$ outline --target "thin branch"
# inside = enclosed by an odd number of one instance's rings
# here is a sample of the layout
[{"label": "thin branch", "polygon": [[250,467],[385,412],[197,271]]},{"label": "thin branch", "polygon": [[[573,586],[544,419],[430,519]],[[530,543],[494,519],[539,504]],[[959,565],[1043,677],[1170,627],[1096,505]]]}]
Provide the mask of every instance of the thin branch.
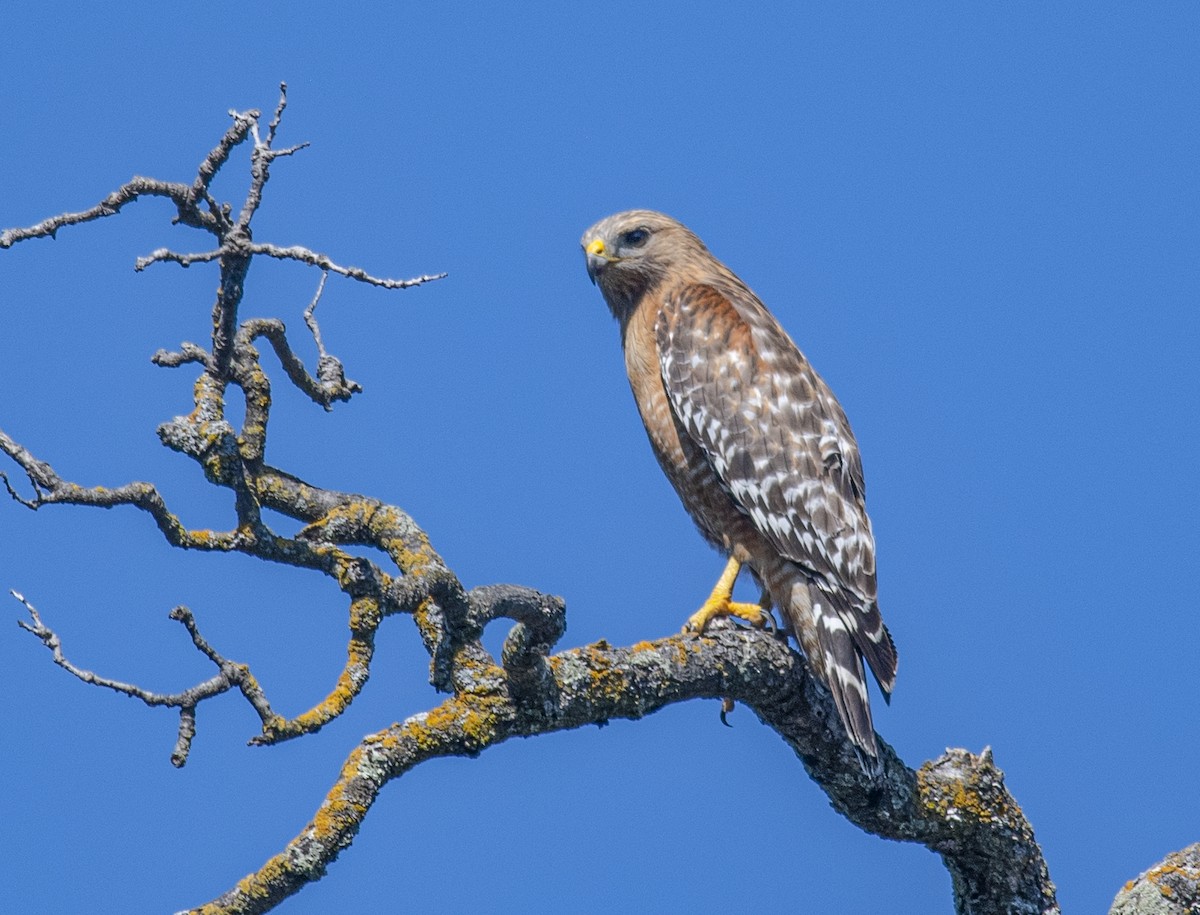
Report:
[{"label": "thin branch", "polygon": [[315,311],[323,293],[329,274],[328,270],[323,270],[315,294],[303,313],[305,323],[313,337],[319,356],[326,356],[326,351],[322,339],[318,322],[315,317]]},{"label": "thin branch", "polygon": [[[30,509],[36,509],[38,505],[37,501],[24,498],[12,485],[7,474],[0,470],[0,481],[11,498],[23,506]],[[36,483],[31,476],[30,480],[36,488]]]},{"label": "thin branch", "polygon": [[279,149],[269,149],[269,156],[272,160],[278,158],[290,156],[311,146],[311,142],[305,141],[291,146]]},{"label": "thin branch", "polygon": [[428,274],[404,280],[374,277],[359,267],[344,267],[334,262],[327,256],[310,250],[301,246],[282,247],[270,244],[254,243],[249,247],[253,253],[264,255],[279,259],[296,260],[312,266],[375,286],[388,289],[409,288],[444,278],[448,273]]},{"label": "thin branch", "polygon": [[0,430],[0,449],[24,469],[38,491],[32,500],[21,499],[5,482],[11,496],[29,509],[36,510],[45,505],[64,504],[104,508],[128,505],[149,513],[165,537],[173,545],[185,548],[228,551],[239,548],[240,532],[219,533],[207,530],[189,531],[170,510],[155,486],[144,482],[132,482],[116,488],[98,487],[89,488],[61,479],[47,463],[38,460],[26,449]]},{"label": "thin branch", "polygon": [[200,635],[192,613],[188,608],[181,606],[171,611],[170,618],[182,622],[187,629],[195,646],[218,667],[218,675],[178,693],[159,693],[103,676],[77,666],[68,660],[63,652],[59,636],[43,622],[36,608],[20,593],[11,590],[12,595],[23,604],[30,616],[30,621],[19,620],[18,625],[38,638],[52,654],[55,663],[83,682],[111,690],[140,700],[150,707],[175,707],[181,710],[179,733],[171,758],[172,765],[182,768],[186,763],[195,729],[195,711],[199,703],[237,688],[260,716],[265,729],[273,725],[277,719],[260,687],[247,666],[227,660],[214,650]]},{"label": "thin branch", "polygon": [[162,262],[174,262],[185,268],[195,263],[205,263],[214,261],[220,258],[223,253],[222,249],[199,253],[181,254],[166,248],[159,248],[147,255],[136,259],[134,268],[136,272],[140,272],[152,264]]},{"label": "thin branch", "polygon": [[30,482],[35,487],[35,498],[28,501],[21,498],[8,483],[7,476],[4,477],[6,487],[13,498],[30,509],[36,509],[41,504],[43,491],[51,491],[62,482],[50,465],[37,459],[31,452],[0,429],[0,450],[11,457],[25,472]]},{"label": "thin branch", "polygon": [[287,105],[287,83],[281,81],[279,88],[280,94],[274,114],[268,126],[268,136],[267,143],[269,146],[273,144],[277,131],[282,121],[282,117]]},{"label": "thin branch", "polygon": [[242,330],[247,344],[258,338],[265,338],[270,342],[288,377],[295,387],[315,402],[328,410],[334,402],[348,400],[363,389],[356,382],[346,379],[340,360],[327,354],[319,341],[319,330],[313,336],[318,337],[319,355],[316,379],[309,375],[302,361],[296,356],[287,339],[283,322],[273,319],[254,319],[244,323]]},{"label": "thin branch", "polygon": [[[222,212],[209,195],[209,188],[216,175],[227,161],[234,148],[244,142],[260,115],[259,110],[253,109],[242,114],[232,110],[228,113],[233,119],[233,123],[216,146],[212,149],[199,166],[196,178],[188,191],[188,202],[193,208],[198,199],[206,199],[216,214]],[[221,229],[227,229],[230,225],[227,211]]]},{"label": "thin branch", "polygon": [[274,137],[274,130],[270,131],[266,142],[261,139],[258,129],[257,124],[253,124],[250,129],[256,151],[268,162],[278,158],[290,156],[310,146],[309,142],[305,141],[285,148],[275,149],[271,147]]},{"label": "thin branch", "polygon": [[280,98],[272,124],[265,142],[260,138],[256,117],[250,128],[253,137],[254,147],[251,157],[251,182],[237,222],[237,227],[244,231],[248,229],[250,222],[261,204],[263,192],[270,175],[270,165],[276,157],[290,154],[308,145],[300,144],[286,150],[276,151],[271,148],[282,113],[286,105],[286,83],[280,83]]},{"label": "thin branch", "polygon": [[33,226],[0,231],[0,249],[8,248],[20,241],[41,237],[55,237],[60,228],[92,221],[115,215],[127,205],[144,196],[166,197],[174,201],[179,207],[184,208],[190,205],[189,188],[185,185],[135,176],[92,208],[77,212],[68,212],[47,219]]},{"label": "thin branch", "polygon": [[[0,449],[26,470],[37,491],[33,499],[23,499],[4,481],[12,497],[34,510],[53,503],[108,508],[126,505],[148,512],[171,545],[190,549],[244,553],[268,561],[317,570],[330,577],[349,598],[350,634],[345,665],[331,691],[310,710],[290,720],[274,715],[253,743],[273,743],[314,732],[345,711],[368,681],[376,631],[386,616],[411,613],[433,658],[431,678],[442,690],[456,688],[454,661],[462,646],[448,635],[450,622],[466,618],[464,591],[430,546],[425,534],[403,511],[363,496],[321,490],[263,464],[249,477],[245,465],[225,448],[212,445],[235,438],[226,423],[205,417],[200,406],[192,418],[181,418],[159,429],[164,441],[178,450],[194,449],[199,460],[210,461],[209,478],[236,488],[239,525],[233,531],[190,530],[181,522],[152,484],[137,481],[120,487],[84,487],[59,477],[54,470],[0,430]],[[407,588],[395,591],[392,578],[371,562],[341,550],[336,544],[366,544],[384,551],[409,580]],[[258,509],[259,503],[310,523],[296,538],[281,537],[263,525]],[[462,657],[478,660],[483,649],[467,648]],[[219,469],[222,463],[235,464],[241,475]],[[206,441],[196,426],[210,427]],[[243,509],[248,500],[253,511]],[[403,602],[394,598],[404,592]]]},{"label": "thin branch", "polygon": [[163,349],[158,350],[151,358],[152,363],[161,367],[178,367],[188,364],[199,364],[205,368],[209,367],[210,354],[201,347],[193,343],[185,341],[178,352],[169,352]]}]

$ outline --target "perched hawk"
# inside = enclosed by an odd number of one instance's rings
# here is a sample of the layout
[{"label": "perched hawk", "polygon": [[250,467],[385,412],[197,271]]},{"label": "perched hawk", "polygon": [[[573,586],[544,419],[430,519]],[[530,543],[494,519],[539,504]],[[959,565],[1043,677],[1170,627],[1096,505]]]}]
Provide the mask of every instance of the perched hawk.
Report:
[{"label": "perched hawk", "polygon": [[[850,738],[872,765],[878,756],[862,659],[867,661],[886,698],[894,684],[898,656],[878,609],[873,535],[866,509],[861,457],[846,417],[834,395],[755,294],[716,258],[689,229],[661,213],[637,210],[612,215],[587,230],[582,239],[589,273],[619,323],[630,384],[657,459],[705,538],[730,559],[711,595],[684,628],[700,632],[715,616],[736,616],[763,626],[773,602],[808,658],[811,669],[828,686]],[[732,601],[732,587],[742,565],[747,565],[764,588],[763,606]]]}]

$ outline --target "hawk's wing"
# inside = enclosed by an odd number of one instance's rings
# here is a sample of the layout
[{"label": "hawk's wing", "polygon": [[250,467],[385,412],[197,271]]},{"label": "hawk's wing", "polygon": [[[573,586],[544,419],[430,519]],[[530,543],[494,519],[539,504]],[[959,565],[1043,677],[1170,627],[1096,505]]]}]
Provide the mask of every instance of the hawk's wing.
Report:
[{"label": "hawk's wing", "polygon": [[844,413],[829,389],[762,304],[748,291],[693,283],[667,295],[656,328],[663,380],[672,409],[688,436],[700,446],[738,506],[782,555],[813,572],[817,585],[847,619],[847,625],[870,643],[855,638],[886,691],[894,675],[895,657],[878,612],[874,541],[866,509],[861,457]]},{"label": "hawk's wing", "polygon": [[710,285],[689,285],[668,300],[656,327],[666,390],[673,409],[689,436],[700,445],[737,503],[779,552],[868,603],[875,599],[876,587],[873,537],[864,504],[861,458],[842,410],[801,353],[760,304],[748,322],[727,297]]}]

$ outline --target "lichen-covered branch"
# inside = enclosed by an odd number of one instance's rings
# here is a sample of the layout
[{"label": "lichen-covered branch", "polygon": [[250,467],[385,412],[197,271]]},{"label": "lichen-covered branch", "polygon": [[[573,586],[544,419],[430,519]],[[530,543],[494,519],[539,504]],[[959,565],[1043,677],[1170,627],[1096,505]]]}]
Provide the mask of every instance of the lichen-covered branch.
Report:
[{"label": "lichen-covered branch", "polygon": [[[1054,890],[1031,830],[987,752],[979,756],[955,750],[913,772],[883,744],[883,774],[876,779],[864,774],[840,726],[830,697],[809,675],[801,657],[768,633],[727,628],[702,638],[680,635],[619,649],[602,642],[544,657],[544,679],[523,677],[515,665],[486,664],[475,668],[472,689],[367,738],[350,755],[317,814],[286,848],[219,898],[191,911],[208,915],[264,912],[321,875],[351,841],[383,786],[428,759],[441,756],[473,756],[516,735],[527,737],[622,718],[637,719],[676,702],[702,697],[732,697],[748,705],[790,745],[839,811],[865,830],[887,838],[916,841],[942,854],[953,877],[959,911],[973,913],[1058,912]],[[472,595],[498,608],[512,599],[502,592]],[[538,596],[527,592],[518,599],[534,608]],[[543,602],[544,614],[553,615],[554,603]]]},{"label": "lichen-covered branch", "polygon": [[[437,278],[381,279],[300,248],[286,248],[250,241],[250,222],[260,206],[272,162],[307,145],[273,148],[286,106],[286,86],[281,86],[280,99],[264,138],[258,130],[260,111],[232,112],[233,124],[200,164],[192,182],[168,182],[136,177],[89,210],[58,216],[28,228],[0,233],[0,246],[54,234],[60,229],[112,215],[141,196],[167,196],[176,206],[177,220],[216,237],[216,247],[203,254],[183,254],[163,248],[135,262],[135,270],[163,260],[182,264],[217,263],[221,282],[213,305],[212,340],[208,348],[185,342],[178,352],[157,351],[152,361],[163,367],[199,366],[191,411],[159,426],[159,437],[166,446],[196,461],[209,482],[233,491],[236,517],[230,530],[192,529],[170,509],[155,485],[143,481],[89,488],[64,479],[10,435],[0,430],[0,449],[24,472],[32,492],[23,495],[2,471],[0,481],[15,501],[34,511],[54,504],[110,508],[126,506],[148,513],[171,545],[186,549],[245,553],[261,559],[323,572],[347,597],[350,635],[344,668],[324,698],[294,719],[266,713],[256,743],[271,743],[315,731],[346,709],[368,680],[376,630],[386,616],[402,612],[416,617],[432,654],[446,651],[438,624],[445,612],[434,595],[461,597],[461,591],[422,533],[403,512],[360,495],[320,490],[265,462],[272,389],[254,342],[267,339],[293,385],[326,410],[362,390],[346,377],[341,361],[326,351],[310,303],[304,317],[319,346],[319,359],[314,378],[289,344],[283,322],[277,319],[238,320],[245,277],[257,255],[295,259],[322,267],[321,290],[329,270],[385,288],[407,288]],[[252,138],[248,190],[234,220],[234,205],[213,200],[209,186],[236,148]],[[264,519],[263,506],[304,522],[307,526],[298,537],[280,536]],[[348,543],[373,546],[396,568],[392,573],[341,548]],[[242,396],[246,410],[240,430],[224,419],[231,389]],[[448,688],[452,681],[444,656],[434,667],[436,681]],[[182,702],[192,728],[195,703]],[[197,695],[197,701],[219,694],[210,690]]]},{"label": "lichen-covered branch", "polygon": [[1161,862],[1127,883],[1118,893],[1109,915],[1197,915],[1200,911],[1200,843],[1196,843],[1169,855]]},{"label": "lichen-covered branch", "polygon": [[[292,476],[262,464],[254,474],[238,473],[232,486],[244,488],[248,500],[310,523],[293,539],[270,531],[257,512],[247,512],[236,528],[228,531],[190,530],[170,510],[154,485],[139,482],[117,487],[86,488],[62,479],[50,468],[0,430],[0,449],[24,468],[36,491],[27,499],[8,486],[15,499],[33,510],[52,503],[109,508],[126,505],[148,512],[171,545],[188,549],[244,553],[269,561],[316,570],[328,575],[350,599],[350,636],[346,663],[333,689],[315,707],[291,720],[275,715],[263,719],[263,731],[253,742],[272,743],[315,731],[344,710],[367,682],[376,631],[386,616],[398,613],[413,614],[433,655],[441,659],[433,677],[444,689],[451,685],[443,620],[446,606],[456,606],[458,616],[465,615],[465,595],[417,525],[403,511],[363,496],[318,489]],[[404,577],[402,585],[376,564],[339,548],[339,544],[371,545],[383,551]],[[254,421],[248,408],[246,422]]]},{"label": "lichen-covered branch", "polygon": [[[135,178],[89,209],[0,233],[0,248],[114,214],[140,197],[165,197],[174,203],[177,221],[213,236],[200,254],[159,249],[135,261],[136,270],[157,262],[216,266],[220,276],[207,346],[185,342],[175,351],[158,350],[152,360],[161,367],[198,369],[189,411],[158,426],[161,443],[195,462],[209,483],[232,491],[235,507],[228,530],[194,529],[172,511],[154,484],[134,481],[111,487],[86,487],[61,478],[49,463],[0,430],[0,451],[25,474],[28,492],[0,474],[12,500],[34,511],[57,505],[134,509],[148,515],[170,545],[191,550],[238,552],[270,562],[321,572],[342,594],[350,633],[343,670],[308,710],[289,719],[276,713],[248,667],[226,659],[202,638],[191,612],[179,606],[170,614],[187,628],[194,647],[218,668],[218,675],[179,693],[161,693],[98,675],[69,662],[58,637],[22,597],[31,619],[20,624],[52,652],[55,662],[83,681],[180,711],[180,725],[172,761],[182,766],[190,749],[199,704],[237,688],[258,713],[263,728],[250,742],[261,745],[312,734],[345,711],[369,680],[377,630],[389,616],[409,616],[430,658],[430,681],[449,696],[442,704],[368,737],[352,751],[316,815],[286,848],[219,898],[193,911],[209,913],[260,913],[317,879],[351,842],[383,786],[431,757],[478,754],[514,736],[533,736],[619,718],[640,718],[673,703],[706,697],[740,701],[783,738],[841,814],[875,836],[920,843],[941,855],[951,875],[959,913],[1057,913],[1055,890],[1033,833],[987,749],[978,755],[955,749],[913,771],[881,740],[879,774],[864,773],[828,695],[780,636],[718,624],[703,638],[681,635],[621,648],[602,643],[554,652],[567,627],[564,602],[516,584],[465,589],[414,520],[401,509],[364,495],[321,488],[272,465],[267,458],[273,387],[257,345],[266,340],[292,386],[325,410],[362,392],[324,342],[314,314],[330,273],[391,290],[419,286],[443,274],[390,280],[302,247],[253,241],[249,225],[260,208],[273,161],[305,146],[274,147],[288,100],[284,86],[264,137],[258,111],[231,112],[233,122],[187,183]],[[315,374],[299,359],[280,318],[240,319],[246,275],[258,256],[297,261],[321,269],[320,285],[302,315],[319,352]],[[251,140],[248,188],[239,206],[212,198],[212,180],[247,139]],[[505,619],[513,623],[497,660],[481,644],[484,629]],[[287,537],[272,528],[263,508],[303,522],[300,532]],[[241,397],[245,414],[239,429],[225,417],[229,396]],[[1144,875],[1141,882],[1181,892],[1172,881]],[[368,547],[371,559],[351,553],[349,547]]]}]

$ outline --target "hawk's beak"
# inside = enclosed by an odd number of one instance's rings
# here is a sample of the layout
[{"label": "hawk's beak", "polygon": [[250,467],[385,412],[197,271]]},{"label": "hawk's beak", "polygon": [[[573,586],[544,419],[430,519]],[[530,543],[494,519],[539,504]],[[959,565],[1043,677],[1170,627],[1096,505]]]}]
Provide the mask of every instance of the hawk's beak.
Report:
[{"label": "hawk's beak", "polygon": [[585,251],[587,270],[590,280],[595,284],[599,275],[612,259],[606,253],[606,248],[604,242],[598,238],[593,240],[585,246]]}]

